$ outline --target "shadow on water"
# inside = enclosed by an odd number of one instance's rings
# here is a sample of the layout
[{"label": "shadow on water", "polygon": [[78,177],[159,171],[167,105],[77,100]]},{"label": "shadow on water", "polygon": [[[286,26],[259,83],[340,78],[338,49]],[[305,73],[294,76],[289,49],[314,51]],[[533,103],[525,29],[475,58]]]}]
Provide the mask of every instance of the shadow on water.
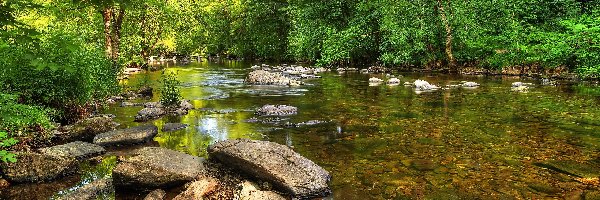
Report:
[{"label": "shadow on water", "polygon": [[[368,80],[373,75],[384,79],[384,75],[330,72],[323,74],[321,79],[307,80],[307,85],[296,87],[244,86],[243,80],[251,64],[237,62],[216,64],[208,62],[167,69],[178,73],[178,78],[182,83],[181,91],[184,98],[191,100],[197,109],[182,117],[167,117],[152,122],[160,128],[167,122],[178,122],[190,124],[186,129],[168,133],[160,132],[155,141],[161,146],[199,156],[206,156],[206,147],[218,141],[233,138],[247,138],[268,140],[293,147],[296,151],[330,171],[334,177],[331,186],[334,192],[331,199],[467,199],[558,198],[577,191],[597,191],[598,187],[575,182],[573,178],[533,165],[546,160],[567,160],[582,161],[598,159],[600,152],[600,108],[593,89],[587,89],[583,86],[534,87],[527,93],[510,92],[511,83],[520,79],[501,77],[485,77],[406,73],[400,78],[402,82],[412,82],[419,78],[441,86],[456,84],[462,81],[476,81],[482,86],[473,90],[457,88],[417,94],[411,87],[382,85],[369,87]],[[248,120],[256,117],[252,111],[264,104],[284,104],[298,107],[299,114],[285,118],[279,123],[253,123]],[[139,125],[132,118],[141,107],[122,107],[114,106],[105,111],[116,115],[121,128]],[[126,84],[133,86],[147,77],[156,87],[161,72],[150,72],[133,76]],[[287,126],[311,120],[318,120],[326,122],[315,125]],[[71,189],[83,181],[57,181]],[[53,191],[69,191],[63,187],[47,189]],[[159,100],[156,94],[152,100]]]}]

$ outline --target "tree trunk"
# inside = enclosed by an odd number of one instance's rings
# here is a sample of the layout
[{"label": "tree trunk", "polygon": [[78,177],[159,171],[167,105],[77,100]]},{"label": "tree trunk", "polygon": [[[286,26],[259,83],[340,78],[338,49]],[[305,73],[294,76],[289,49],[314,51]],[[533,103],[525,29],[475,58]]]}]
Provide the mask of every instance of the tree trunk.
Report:
[{"label": "tree trunk", "polygon": [[[113,32],[112,37],[113,45],[112,58],[114,62],[118,61],[119,55],[121,33],[121,29],[124,15],[126,11],[122,8],[120,8],[118,12],[113,18],[115,20],[113,24],[112,23]],[[115,14],[114,11],[113,14]]]},{"label": "tree trunk", "polygon": [[456,66],[456,62],[454,56],[453,57],[452,46],[453,39],[452,32],[452,28],[447,18],[445,11],[444,6],[441,1],[442,0],[437,0],[440,15],[442,22],[444,25],[446,32],[445,52],[447,56],[448,60],[449,64],[448,62],[451,71],[457,71]]},{"label": "tree trunk", "polygon": [[117,12],[113,7],[107,6],[102,11],[104,26],[105,46],[106,50],[106,55],[112,62],[116,64],[118,60],[119,56],[120,44],[121,30],[124,14],[124,9],[120,8]]},{"label": "tree trunk", "polygon": [[112,61],[113,51],[113,44],[112,40],[111,27],[113,12],[111,7],[105,7],[102,12],[104,25],[105,46],[105,49],[107,58],[111,59]]}]

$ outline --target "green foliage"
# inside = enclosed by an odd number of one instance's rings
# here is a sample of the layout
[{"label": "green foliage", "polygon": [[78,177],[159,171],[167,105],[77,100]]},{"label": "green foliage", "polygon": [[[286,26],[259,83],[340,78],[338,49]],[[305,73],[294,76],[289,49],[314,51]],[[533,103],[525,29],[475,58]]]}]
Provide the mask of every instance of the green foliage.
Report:
[{"label": "green foliage", "polygon": [[102,51],[97,49],[88,49],[77,37],[68,34],[52,33],[41,39],[37,48],[31,48],[26,44],[16,44],[0,47],[0,60],[7,65],[0,70],[1,90],[10,93],[17,93],[26,104],[45,106],[58,109],[69,115],[70,106],[87,106],[95,100],[105,98],[117,89],[116,77],[117,72],[104,56]]},{"label": "green foliage", "polygon": [[0,159],[4,162],[16,162],[16,156],[15,154],[8,151],[6,149],[18,143],[18,140],[8,136],[8,132],[0,131],[0,149]]},{"label": "green foliage", "polygon": [[[6,131],[10,133],[14,136],[40,136],[38,134],[42,134],[52,128],[53,126],[49,117],[53,111],[35,106],[26,105],[17,103],[17,95],[0,94],[0,131]],[[34,133],[34,135],[30,134]]]},{"label": "green foliage", "polygon": [[160,91],[160,101],[163,106],[169,107],[178,106],[180,103],[182,98],[179,89],[180,81],[178,80],[175,72],[171,72],[163,71],[162,74],[161,79],[161,83],[162,85]]}]

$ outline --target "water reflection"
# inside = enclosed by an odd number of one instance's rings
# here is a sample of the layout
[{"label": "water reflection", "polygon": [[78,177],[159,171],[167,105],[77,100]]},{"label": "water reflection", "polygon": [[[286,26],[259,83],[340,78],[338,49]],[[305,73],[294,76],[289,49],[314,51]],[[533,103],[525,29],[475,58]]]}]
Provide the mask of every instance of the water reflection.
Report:
[{"label": "water reflection", "polygon": [[[463,198],[519,199],[560,198],[561,194],[575,191],[598,190],[544,168],[536,167],[534,163],[550,159],[582,161],[600,159],[600,122],[600,109],[597,105],[597,95],[589,95],[597,90],[578,85],[575,90],[564,87],[537,87],[527,94],[510,92],[511,83],[520,79],[508,78],[458,76],[404,73],[401,82],[413,82],[418,79],[425,79],[432,84],[441,85],[453,84],[463,81],[474,81],[481,84],[479,88],[466,90],[453,88],[416,94],[413,87],[368,86],[369,75],[354,73],[322,73],[322,79],[310,80],[302,87],[280,87],[246,86],[241,83],[251,64],[235,63],[213,64],[206,62],[185,67],[175,67],[168,70],[178,70],[180,80],[185,87],[181,89],[183,97],[191,100],[198,109],[182,117],[161,119],[152,122],[160,127],[167,122],[189,123],[190,128],[169,133],[160,132],[155,139],[161,146],[199,156],[206,156],[206,147],[214,142],[232,138],[266,139],[293,147],[296,151],[330,171],[334,178],[331,184],[335,199],[440,199]],[[299,107],[298,115],[290,116],[287,121],[295,123],[319,120],[333,122],[328,124],[287,127],[277,124],[247,122],[254,117],[252,110],[266,104],[284,104]],[[136,126],[132,116],[141,108],[126,108],[114,107],[106,111],[117,115],[117,121],[125,126]],[[560,193],[546,193],[535,190],[540,184]],[[154,81],[158,80],[159,72],[144,74]],[[135,85],[140,76],[135,76],[127,83]]]},{"label": "water reflection", "polygon": [[226,127],[224,126],[219,126],[219,120],[215,118],[210,117],[208,118],[203,118],[201,119],[196,127],[199,133],[204,134],[210,136],[212,140],[211,143],[215,143],[221,141],[227,140],[229,138],[228,135],[228,131]]}]

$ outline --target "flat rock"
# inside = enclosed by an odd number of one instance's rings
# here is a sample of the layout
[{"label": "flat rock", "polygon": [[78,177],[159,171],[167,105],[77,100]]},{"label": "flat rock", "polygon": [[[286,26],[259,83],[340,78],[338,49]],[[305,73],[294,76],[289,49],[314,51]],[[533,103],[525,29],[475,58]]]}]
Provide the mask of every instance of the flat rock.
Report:
[{"label": "flat rock", "polygon": [[157,119],[167,114],[167,112],[164,108],[158,107],[146,107],[139,111],[135,117],[135,121],[138,122],[143,122],[155,119]]},{"label": "flat rock", "polygon": [[55,156],[29,152],[17,152],[16,154],[18,159],[16,163],[4,163],[0,164],[3,174],[3,178],[5,178],[12,182],[35,182],[48,181],[62,176],[70,172],[72,168],[74,168],[76,164],[76,160],[72,158]]},{"label": "flat rock", "polygon": [[216,191],[219,187],[219,185],[217,181],[213,179],[200,179],[202,180],[195,181],[191,183],[187,186],[186,190],[175,197],[173,200],[197,200],[206,199],[210,198],[210,195]]},{"label": "flat rock", "polygon": [[162,128],[161,130],[164,132],[169,132],[178,130],[187,128],[189,125],[181,123],[165,123]]},{"label": "flat rock", "polygon": [[154,190],[147,195],[146,196],[144,199],[145,200],[163,200],[165,198],[166,194],[167,193],[163,190],[161,189],[158,189]]},{"label": "flat rock", "polygon": [[570,160],[549,160],[539,163],[535,163],[535,165],[553,170],[562,173],[578,177],[585,178],[596,178],[600,177],[600,168],[586,162],[582,163]]},{"label": "flat rock", "polygon": [[231,166],[256,178],[270,182],[277,188],[298,198],[315,197],[324,196],[330,194],[328,183],[331,177],[328,172],[308,159],[295,152],[286,146],[271,142],[242,139],[237,140],[228,140],[219,142],[208,147],[208,152],[211,157]]},{"label": "flat rock", "polygon": [[264,105],[264,106],[258,109],[257,109],[256,113],[257,115],[266,116],[286,116],[293,115],[297,114],[297,108],[293,106],[283,105]]},{"label": "flat rock", "polygon": [[241,189],[238,195],[238,199],[241,200],[284,200],[288,199],[283,196],[272,191],[264,191],[260,190],[256,184],[248,181],[243,182],[239,185]]},{"label": "flat rock", "polygon": [[72,125],[60,127],[55,133],[58,140],[66,141],[67,142],[79,140],[84,141],[92,141],[95,135],[109,131],[115,130],[115,129],[119,124],[113,121],[113,118],[106,116],[99,116],[85,119],[76,123]]},{"label": "flat rock", "polygon": [[105,146],[121,145],[136,144],[147,142],[153,139],[158,133],[158,128],[153,125],[141,125],[143,126],[134,127],[126,129],[122,129],[104,133],[97,135],[94,139],[94,144]]},{"label": "flat rock", "polygon": [[90,200],[101,199],[102,195],[115,191],[112,183],[112,179],[108,178],[102,178],[104,179],[99,179],[92,182],[83,186],[78,188],[70,193],[64,196],[57,198],[59,200]]},{"label": "flat rock", "polygon": [[203,163],[204,159],[202,158],[167,149],[158,147],[145,147],[136,151],[132,157],[125,159],[113,169],[113,177],[115,186],[120,189],[124,189],[143,190],[175,186],[184,184],[193,180],[205,170]]},{"label": "flat rock", "polygon": [[95,156],[104,154],[107,151],[103,147],[98,145],[80,141],[76,141],[70,143],[39,149],[40,152],[44,154],[56,156],[73,157],[71,158],[82,159],[89,158]]}]

